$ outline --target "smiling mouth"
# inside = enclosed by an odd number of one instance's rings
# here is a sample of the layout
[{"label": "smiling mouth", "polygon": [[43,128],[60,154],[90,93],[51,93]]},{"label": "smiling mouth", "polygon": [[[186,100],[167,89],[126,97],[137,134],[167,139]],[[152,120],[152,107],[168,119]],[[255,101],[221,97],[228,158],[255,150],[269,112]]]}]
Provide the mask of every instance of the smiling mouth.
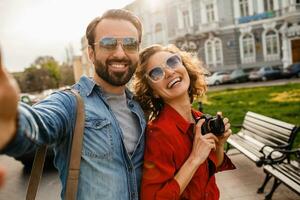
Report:
[{"label": "smiling mouth", "polygon": [[169,83],[167,87],[169,89],[170,89],[178,83],[180,83],[182,79],[178,77],[174,79],[170,82]]},{"label": "smiling mouth", "polygon": [[108,65],[110,70],[115,71],[123,71],[127,70],[128,66],[128,64],[126,63],[111,63]]}]

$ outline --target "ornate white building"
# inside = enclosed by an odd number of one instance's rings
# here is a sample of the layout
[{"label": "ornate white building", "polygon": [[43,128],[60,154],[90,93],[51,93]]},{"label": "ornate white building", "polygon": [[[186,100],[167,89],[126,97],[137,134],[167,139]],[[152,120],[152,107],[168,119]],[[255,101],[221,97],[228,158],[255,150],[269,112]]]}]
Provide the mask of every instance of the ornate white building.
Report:
[{"label": "ornate white building", "polygon": [[[124,8],[132,11],[139,16],[143,24],[144,33],[143,31],[142,48],[155,43],[166,45],[172,43],[185,50],[194,52],[200,58],[205,62],[210,71],[223,70],[231,70],[237,68],[242,68],[249,69],[265,65],[272,66],[280,66],[285,67],[292,63],[300,62],[300,0],[162,0],[155,4],[150,0],[136,0]],[[89,76],[93,75],[93,68],[88,59],[87,52],[87,43],[84,36],[82,39],[82,45],[81,72]]]},{"label": "ornate white building", "polygon": [[258,67],[264,65],[276,65],[285,67],[292,63],[300,62],[300,0],[162,0],[156,5],[151,4],[151,0],[137,0],[124,8],[134,12],[141,18],[144,28],[144,34],[142,44],[143,47],[156,43],[163,44],[173,43],[183,49],[195,52],[200,56],[212,71],[232,69],[239,67],[244,68],[249,68]]}]

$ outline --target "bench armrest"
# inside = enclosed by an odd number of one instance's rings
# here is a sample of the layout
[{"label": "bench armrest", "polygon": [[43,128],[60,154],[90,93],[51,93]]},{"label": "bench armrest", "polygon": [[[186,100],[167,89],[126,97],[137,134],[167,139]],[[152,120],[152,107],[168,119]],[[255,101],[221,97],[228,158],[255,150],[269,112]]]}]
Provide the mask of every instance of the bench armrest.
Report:
[{"label": "bench armrest", "polygon": [[[278,146],[270,145],[265,145],[258,151],[263,154],[256,163],[257,166],[260,167],[264,164],[269,164],[267,163],[274,162],[270,160],[271,158],[271,156],[272,152],[278,152],[278,150],[283,150],[283,148],[286,148],[290,145],[288,144],[286,145],[276,145]],[[264,149],[267,147],[269,147],[274,149],[268,156],[264,153]],[[281,162],[281,158],[280,161],[277,162]]]},{"label": "bench armrest", "polygon": [[267,147],[273,148],[275,150],[284,150],[284,148],[286,148],[291,144],[287,144],[285,145],[276,145],[278,146],[270,145],[265,145],[261,148],[259,152],[263,154],[264,156],[265,158],[266,156],[264,152],[264,149]]},{"label": "bench armrest", "polygon": [[[272,164],[270,165],[283,162],[287,157],[289,160],[290,155],[295,154],[296,157],[299,161],[300,159],[300,148],[296,148],[298,149],[287,150],[281,149],[274,149],[268,156],[266,160],[265,158],[265,163],[268,164]],[[281,156],[277,158],[272,158],[272,155],[274,152],[278,152],[282,153],[282,156]]]}]

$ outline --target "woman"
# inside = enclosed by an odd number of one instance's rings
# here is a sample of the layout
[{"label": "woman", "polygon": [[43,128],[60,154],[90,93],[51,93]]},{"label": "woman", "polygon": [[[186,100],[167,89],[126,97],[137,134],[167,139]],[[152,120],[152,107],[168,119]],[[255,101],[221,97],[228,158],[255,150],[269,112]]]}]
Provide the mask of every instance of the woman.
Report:
[{"label": "woman", "polygon": [[150,119],[147,129],[143,177],[141,189],[141,199],[219,199],[219,191],[215,182],[214,174],[218,171],[226,170],[235,168],[229,159],[224,153],[224,145],[227,139],[231,135],[230,125],[227,118],[223,119],[225,126],[225,133],[218,137],[211,133],[201,135],[201,126],[205,120],[201,119],[197,124],[196,119],[201,116],[201,113],[191,108],[191,103],[195,98],[204,94],[206,90],[206,85],[204,79],[203,72],[198,61],[194,60],[188,53],[181,51],[174,46],[169,46],[165,47],[158,45],[154,45],[143,50],[140,54],[140,64],[137,69],[134,81],[134,88],[137,99]]}]

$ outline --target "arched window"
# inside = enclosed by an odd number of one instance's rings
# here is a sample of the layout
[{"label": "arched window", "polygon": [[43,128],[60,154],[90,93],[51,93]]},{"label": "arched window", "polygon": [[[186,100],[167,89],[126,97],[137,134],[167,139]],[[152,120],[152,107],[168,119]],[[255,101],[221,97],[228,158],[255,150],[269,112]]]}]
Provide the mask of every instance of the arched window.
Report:
[{"label": "arched window", "polygon": [[222,63],[222,47],[221,42],[220,40],[216,40],[215,43],[215,47],[216,61],[218,63]]},{"label": "arched window", "polygon": [[263,32],[264,48],[264,57],[266,61],[275,60],[279,59],[280,55],[279,48],[279,38],[278,33],[274,30],[270,30]]},{"label": "arched window", "polygon": [[207,40],[206,39],[205,46],[206,63],[209,65],[215,65],[222,64],[223,62],[223,58],[222,43],[220,39],[218,38],[211,38]]},{"label": "arched window", "polygon": [[212,41],[208,41],[206,46],[207,52],[207,64],[213,64],[213,46]]},{"label": "arched window", "polygon": [[253,34],[247,33],[248,34],[241,35],[240,41],[241,47],[241,59],[242,63],[250,63],[255,62],[255,45],[254,38]]},{"label": "arched window", "polygon": [[155,42],[161,44],[163,43],[163,38],[162,25],[161,23],[157,23],[155,26]]}]

